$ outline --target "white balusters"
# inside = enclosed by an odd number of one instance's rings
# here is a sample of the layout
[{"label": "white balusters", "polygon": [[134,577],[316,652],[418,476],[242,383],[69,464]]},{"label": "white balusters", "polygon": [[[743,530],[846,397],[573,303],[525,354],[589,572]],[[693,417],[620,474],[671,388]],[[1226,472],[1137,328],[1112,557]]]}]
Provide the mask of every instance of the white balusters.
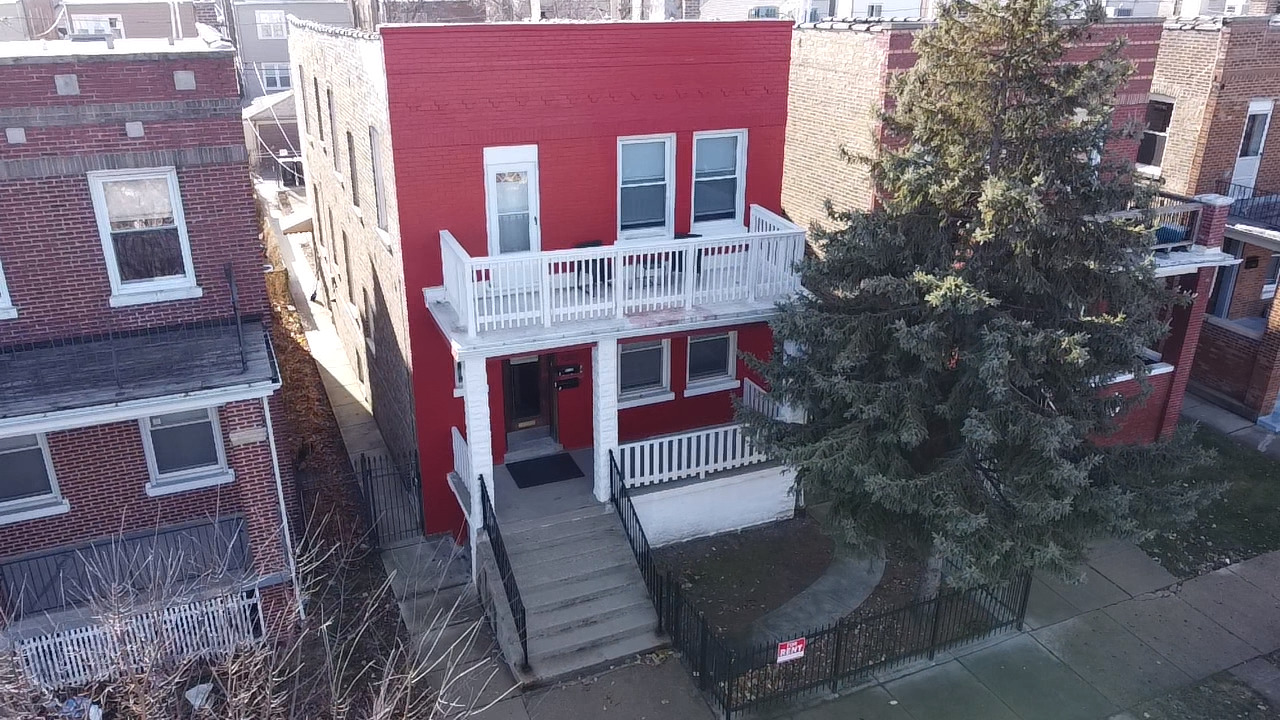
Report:
[{"label": "white balusters", "polygon": [[727,470],[767,461],[767,457],[750,443],[742,426],[736,424],[701,429],[689,432],[652,438],[620,445],[618,455],[626,484],[630,487],[654,484],[695,477],[704,477],[710,473]]}]

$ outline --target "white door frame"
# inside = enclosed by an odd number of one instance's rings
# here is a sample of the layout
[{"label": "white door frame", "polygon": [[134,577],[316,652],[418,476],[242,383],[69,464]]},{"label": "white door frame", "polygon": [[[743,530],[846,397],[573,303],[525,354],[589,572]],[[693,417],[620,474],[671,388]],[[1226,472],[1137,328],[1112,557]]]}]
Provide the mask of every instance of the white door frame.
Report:
[{"label": "white door frame", "polygon": [[[484,181],[486,204],[486,213],[489,256],[496,256],[500,254],[498,223],[495,204],[495,189],[494,176],[501,172],[527,172],[529,177],[530,252],[540,252],[540,235],[537,149],[536,145],[484,147]],[[518,253],[504,253],[509,255]]]},{"label": "white door frame", "polygon": [[[1261,161],[1266,149],[1266,138],[1270,128],[1274,106],[1274,99],[1254,99],[1249,102],[1244,124],[1241,131],[1241,138],[1232,172],[1231,183],[1242,187],[1253,188],[1256,182]],[[1248,128],[1248,118],[1254,115],[1266,115],[1261,131],[1261,139],[1257,155],[1246,157],[1240,156],[1245,138],[1245,134]]]}]

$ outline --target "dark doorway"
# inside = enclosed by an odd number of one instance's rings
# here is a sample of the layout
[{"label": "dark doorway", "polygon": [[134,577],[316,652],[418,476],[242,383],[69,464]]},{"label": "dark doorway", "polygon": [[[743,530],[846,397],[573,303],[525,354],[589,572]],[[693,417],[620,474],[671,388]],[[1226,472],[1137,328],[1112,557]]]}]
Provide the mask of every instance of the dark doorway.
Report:
[{"label": "dark doorway", "polygon": [[504,367],[504,390],[506,410],[506,428],[508,432],[550,425],[550,405],[547,393],[547,355],[537,357],[517,358],[503,361]]}]

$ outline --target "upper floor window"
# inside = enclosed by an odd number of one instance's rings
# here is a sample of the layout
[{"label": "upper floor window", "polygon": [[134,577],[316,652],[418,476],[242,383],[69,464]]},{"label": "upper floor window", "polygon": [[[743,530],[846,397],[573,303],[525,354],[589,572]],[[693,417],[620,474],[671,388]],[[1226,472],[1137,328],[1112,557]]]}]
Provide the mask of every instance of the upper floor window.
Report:
[{"label": "upper floor window", "polygon": [[375,196],[376,222],[378,228],[384,230],[388,228],[387,207],[384,180],[382,176],[381,147],[380,133],[372,125],[369,129],[369,139],[374,192]]},{"label": "upper floor window", "polygon": [[348,168],[352,205],[358,209],[360,206],[360,202],[357,167],[357,157],[355,153],[355,146],[352,133],[348,131],[346,134],[346,140],[348,164]]},{"label": "upper floor window", "polygon": [[233,476],[227,465],[216,408],[192,410],[149,417],[141,420],[142,436],[152,481],[147,488],[148,495],[156,495],[203,487],[229,481]]},{"label": "upper floor window", "polygon": [[299,102],[298,111],[302,116],[304,124],[304,132],[309,134],[311,130],[311,112],[307,107],[307,100],[305,90],[305,75],[303,65],[298,66],[299,73],[298,74],[300,82],[303,85],[302,92],[298,94],[297,102]]},{"label": "upper floor window", "polygon": [[757,6],[749,9],[748,14],[748,19],[775,19],[779,18],[779,6]]},{"label": "upper floor window", "polygon": [[286,12],[279,10],[256,10],[255,15],[255,22],[259,39],[283,39],[287,37]]},{"label": "upper floor window", "polygon": [[69,20],[72,34],[77,35],[94,35],[111,36],[119,39],[125,37],[122,16],[118,14],[77,14],[71,16]]},{"label": "upper floor window", "polygon": [[318,133],[320,141],[323,142],[325,138],[324,125],[324,120],[321,111],[321,98],[318,83],[318,78],[313,76],[313,87],[314,91],[315,105]]},{"label": "upper floor window", "polygon": [[330,132],[332,136],[333,140],[331,149],[332,153],[333,167],[335,172],[339,170],[338,147],[338,133],[336,125],[336,114],[332,88],[326,88],[326,95]]},{"label": "upper floor window", "polygon": [[744,221],[745,160],[746,130],[720,132],[694,133],[693,229],[694,233],[704,233],[717,227],[727,230],[742,230]]},{"label": "upper floor window", "polygon": [[65,512],[69,507],[60,496],[45,435],[24,435],[0,438],[0,467],[4,467],[4,482],[0,484],[0,524]]},{"label": "upper floor window", "polygon": [[195,277],[176,172],[173,168],[92,172],[87,175],[113,293],[112,304],[116,305],[195,296]]},{"label": "upper floor window", "polygon": [[674,161],[674,135],[622,138],[619,142],[619,231],[621,237],[672,236],[674,232],[674,194],[672,184]]},{"label": "upper floor window", "polygon": [[1141,140],[1137,156],[1137,162],[1139,169],[1158,172],[1162,165],[1173,109],[1173,100],[1151,100],[1148,104],[1146,119],[1147,128]]},{"label": "upper floor window", "polygon": [[2,263],[0,263],[0,319],[9,319],[17,316],[17,312],[12,303],[12,299],[9,292]]},{"label": "upper floor window", "polygon": [[262,85],[265,90],[284,90],[292,87],[291,82],[290,67],[288,63],[265,62],[260,64],[260,76]]}]

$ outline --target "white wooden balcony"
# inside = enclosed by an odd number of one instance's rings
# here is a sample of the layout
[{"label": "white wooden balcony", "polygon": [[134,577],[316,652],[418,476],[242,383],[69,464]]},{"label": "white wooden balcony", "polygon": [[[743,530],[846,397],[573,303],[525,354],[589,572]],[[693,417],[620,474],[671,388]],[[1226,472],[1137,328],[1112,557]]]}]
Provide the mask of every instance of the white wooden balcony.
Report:
[{"label": "white wooden balcony", "polygon": [[796,264],[804,257],[804,230],[774,213],[753,204],[750,209],[750,226],[735,234],[499,256],[471,257],[448,230],[441,233],[444,288],[428,288],[423,295],[446,333],[471,339],[513,331],[559,327],[587,332],[601,321],[620,321],[658,313],[677,318],[681,313],[707,318],[718,314],[771,309],[773,304],[801,289]]}]

